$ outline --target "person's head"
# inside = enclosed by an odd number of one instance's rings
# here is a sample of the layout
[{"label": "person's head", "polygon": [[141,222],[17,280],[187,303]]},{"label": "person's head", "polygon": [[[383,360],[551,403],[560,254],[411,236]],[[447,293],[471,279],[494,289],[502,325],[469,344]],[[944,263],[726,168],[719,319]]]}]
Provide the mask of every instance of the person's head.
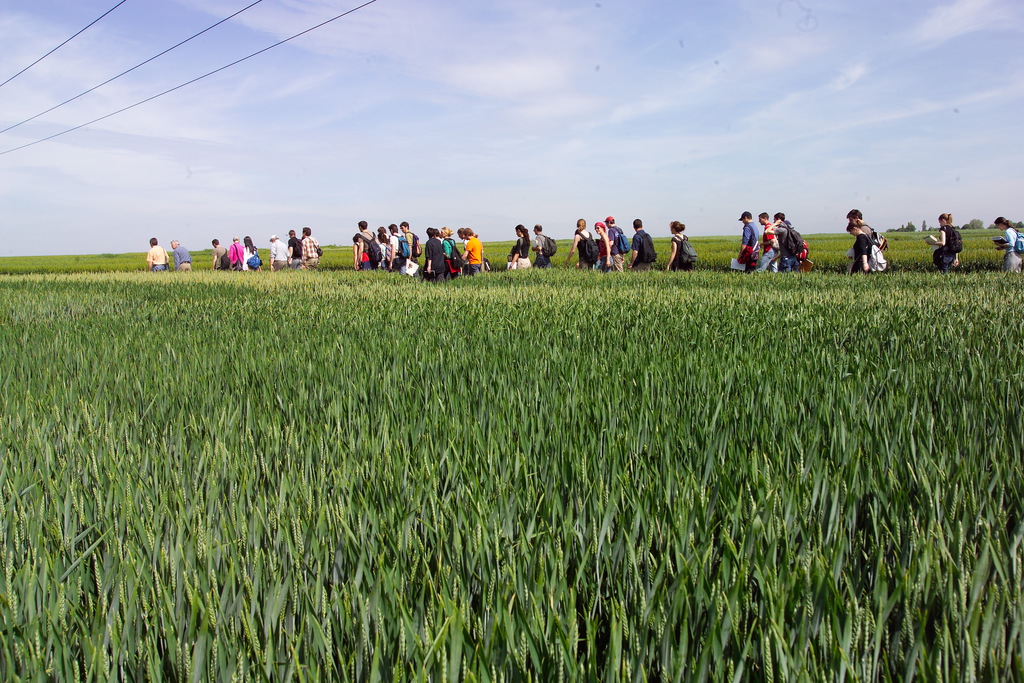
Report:
[{"label": "person's head", "polygon": [[862,222],[856,219],[851,219],[847,226],[846,231],[852,235],[858,235],[862,234],[862,231],[860,225]]},{"label": "person's head", "polygon": [[151,247],[157,246],[158,242],[157,238],[153,237],[152,237],[149,242]]},{"label": "person's head", "polygon": [[863,221],[863,215],[861,211],[857,209],[853,209],[848,212],[846,218],[850,221],[856,220]]},{"label": "person's head", "polygon": [[245,236],[243,240],[244,246],[248,249],[255,250],[255,246],[252,240],[251,236]]},{"label": "person's head", "polygon": [[535,234],[539,234],[538,235],[542,233],[543,228],[541,224],[536,224],[533,229]]},{"label": "person's head", "polygon": [[294,237],[296,236],[296,232],[294,229],[290,229],[288,233],[289,237]]},{"label": "person's head", "polygon": [[367,221],[363,220],[362,220],[358,222],[358,227],[360,231],[365,231],[368,229],[368,225]]},{"label": "person's head", "polygon": [[237,236],[235,236],[231,239],[233,239],[233,243],[237,243],[241,241],[239,237]]},{"label": "person's head", "polygon": [[576,224],[577,230],[582,230],[586,228],[586,220],[582,218],[581,218],[577,220]]},{"label": "person's head", "polygon": [[[438,230],[432,227],[427,227],[426,233],[428,238],[436,238],[440,232]],[[407,225],[403,224],[407,229]]]},{"label": "person's head", "polygon": [[686,226],[682,223],[678,221],[672,221],[669,226],[672,234],[679,234],[685,231]]},{"label": "person's head", "polygon": [[309,236],[311,236],[311,228],[307,227],[302,228],[302,233],[304,237]]},{"label": "person's head", "polygon": [[633,229],[637,231],[641,230],[643,228],[643,224],[641,220],[642,219],[637,218],[633,220]]},{"label": "person's head", "polygon": [[218,247],[220,243],[218,239],[213,239],[212,242],[212,246],[216,248],[217,247]]},{"label": "person's head", "polygon": [[277,235],[271,235],[269,241],[272,243],[278,240],[279,239]]},{"label": "person's head", "polygon": [[379,242],[388,242],[389,238],[388,233],[386,227],[380,226],[377,231]]},{"label": "person's head", "polygon": [[596,222],[594,225],[595,230],[600,234],[603,235],[607,232],[607,226],[602,222]]},{"label": "person's head", "polygon": [[443,227],[440,231],[440,237],[444,239],[450,238],[453,233],[451,229],[447,227]]},{"label": "person's head", "polygon": [[766,225],[770,222],[769,218],[769,214],[767,212],[763,212],[758,215],[758,220],[761,225]]},{"label": "person's head", "polygon": [[781,212],[776,212],[778,213],[774,214],[773,220],[778,221],[785,221],[786,219],[785,214]]},{"label": "person's head", "polygon": [[459,228],[456,233],[458,237],[458,238],[463,240],[468,239],[465,228]]},{"label": "person's head", "polygon": [[752,221],[752,215],[750,211],[745,211],[740,215],[739,221],[745,224]]},{"label": "person's head", "polygon": [[524,225],[520,224],[515,227],[515,232],[518,237],[524,237],[522,238],[528,237],[528,232]]},{"label": "person's head", "polygon": [[951,214],[947,213],[942,213],[938,218],[940,225],[951,226],[952,224],[952,218]]},{"label": "person's head", "polygon": [[403,233],[408,232],[410,229],[409,223],[405,221],[404,221],[399,224],[400,229]]},{"label": "person's head", "polygon": [[395,224],[389,224],[388,229],[392,235],[397,235],[399,231],[398,226]]},{"label": "person's head", "polygon": [[1005,229],[1016,228],[1007,218],[1001,216],[995,219],[994,224],[998,227]]},{"label": "person's head", "polygon": [[614,217],[610,216],[607,216],[604,222],[608,228],[612,227],[615,225],[615,221]]}]

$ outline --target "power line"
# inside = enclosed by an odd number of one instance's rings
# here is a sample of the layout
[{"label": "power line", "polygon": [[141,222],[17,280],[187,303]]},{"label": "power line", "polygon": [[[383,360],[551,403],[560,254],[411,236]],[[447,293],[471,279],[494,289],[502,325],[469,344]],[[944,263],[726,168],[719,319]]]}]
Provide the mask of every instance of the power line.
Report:
[{"label": "power line", "polygon": [[236,65],[304,35],[351,14],[374,3],[378,0],[369,0],[360,5],[312,27],[251,54],[186,82],[116,111],[93,120],[23,145],[0,152],[0,156],[4,155],[47,141],[88,126],[134,108],[192,84]]},{"label": "power line", "polygon": [[22,74],[62,47],[105,17],[127,1],[128,0],[122,0],[113,7],[82,29],[63,42],[29,65],[0,84],[0,87],[2,87]]},{"label": "power line", "polygon": [[263,1],[264,0],[255,0],[255,2],[186,39],[150,58],[93,87],[50,108],[31,117],[0,130],[0,134],[7,132],[57,109],[85,95],[90,93],[107,84],[139,68],[213,29]]}]

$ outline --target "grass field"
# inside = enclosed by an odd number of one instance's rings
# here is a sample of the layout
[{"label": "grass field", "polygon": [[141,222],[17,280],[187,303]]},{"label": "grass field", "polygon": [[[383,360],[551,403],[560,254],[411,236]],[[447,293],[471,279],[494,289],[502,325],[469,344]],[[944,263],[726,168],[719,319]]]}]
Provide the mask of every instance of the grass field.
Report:
[{"label": "grass field", "polygon": [[[0,274],[146,271],[145,251],[140,253],[60,256],[0,257]],[[923,271],[934,270],[931,260],[931,249],[923,240],[924,233],[886,233],[891,247],[887,255],[893,271]],[[845,233],[804,235],[811,247],[811,258],[818,272],[841,272],[849,263],[846,253],[854,241]],[[1003,254],[995,250],[990,240],[997,231],[962,231],[964,243],[961,272],[973,272],[1000,269]],[[697,269],[727,271],[731,259],[736,257],[739,249],[739,236],[731,237],[694,237],[692,241],[700,256]],[[325,245],[321,267],[328,270],[351,269],[352,258],[351,246],[342,247]],[[495,266],[502,267],[514,243],[513,239],[485,243],[484,254]],[[210,269],[212,265],[212,251],[192,251],[194,269]],[[655,240],[660,266],[664,267],[671,252],[669,238],[659,238]],[[571,240],[559,240],[559,251],[552,261],[558,266],[563,266]],[[260,244],[261,254],[266,258],[267,248]]]},{"label": "grass field", "polygon": [[1024,676],[1024,521],[1022,324],[1020,277],[985,272],[952,277],[903,272],[879,277],[746,277],[720,272],[625,274],[616,278],[562,270],[499,273],[435,287],[384,274],[304,273],[243,277],[223,273],[8,276],[0,279],[0,540],[0,670],[6,680],[770,680],[1021,680]]}]

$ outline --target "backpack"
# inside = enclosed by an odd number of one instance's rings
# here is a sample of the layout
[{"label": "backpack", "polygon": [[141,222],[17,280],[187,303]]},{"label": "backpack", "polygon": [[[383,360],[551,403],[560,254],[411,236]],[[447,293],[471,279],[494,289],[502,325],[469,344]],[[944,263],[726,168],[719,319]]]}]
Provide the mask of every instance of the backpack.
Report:
[{"label": "backpack", "polygon": [[223,270],[230,270],[232,269],[230,258],[226,252],[220,256],[216,269]]},{"label": "backpack", "polygon": [[690,264],[695,263],[698,259],[697,252],[687,238],[685,236],[677,242],[677,255],[676,253],[677,262],[681,264]]},{"label": "backpack", "polygon": [[584,239],[580,239],[579,248],[580,259],[589,264],[595,264],[600,258],[599,248],[592,235]]},{"label": "backpack", "polygon": [[408,259],[411,254],[409,242],[403,234],[399,239],[399,252],[398,256],[404,259]]},{"label": "backpack", "polygon": [[417,235],[413,234],[412,250],[411,251],[412,258],[419,258],[422,254],[422,250],[419,239]]},{"label": "backpack", "polygon": [[641,235],[640,246],[638,253],[638,261],[645,263],[652,263],[656,261],[657,255],[653,244],[653,240],[649,234],[644,231]]},{"label": "backpack", "polygon": [[456,273],[460,272],[465,264],[464,260],[457,248],[454,240],[450,238],[447,238],[443,241],[450,244],[450,257],[446,258],[449,270],[452,273]]},{"label": "backpack", "polygon": [[618,250],[620,254],[628,254],[630,250],[630,244],[628,239],[622,230],[616,227],[616,234],[614,242],[614,246]]},{"label": "backpack", "polygon": [[961,253],[963,248],[962,237],[957,229],[950,226],[946,228],[947,243],[945,250],[947,254],[957,254]]},{"label": "backpack", "polygon": [[555,240],[545,235],[541,235],[542,239],[541,254],[550,258],[552,256],[557,252],[557,244]]},{"label": "backpack", "polygon": [[360,238],[364,241],[366,249],[365,250],[369,257],[369,261],[373,269],[378,268],[382,260],[383,256],[380,246],[376,239],[368,238],[360,232]]},{"label": "backpack", "polygon": [[798,259],[803,260],[806,256],[807,245],[798,231],[791,227],[787,227],[787,231],[785,237],[785,244],[783,245],[787,251]]},{"label": "backpack", "polygon": [[246,263],[250,270],[256,270],[263,264],[258,254],[258,249],[246,262]]},{"label": "backpack", "polygon": [[1014,251],[1018,254],[1024,254],[1024,231],[1020,230],[1015,230],[1016,238],[1012,246]]},{"label": "backpack", "polygon": [[876,244],[872,244],[870,253],[868,260],[869,269],[874,272],[881,272],[886,270],[888,264],[882,252],[882,248]]}]

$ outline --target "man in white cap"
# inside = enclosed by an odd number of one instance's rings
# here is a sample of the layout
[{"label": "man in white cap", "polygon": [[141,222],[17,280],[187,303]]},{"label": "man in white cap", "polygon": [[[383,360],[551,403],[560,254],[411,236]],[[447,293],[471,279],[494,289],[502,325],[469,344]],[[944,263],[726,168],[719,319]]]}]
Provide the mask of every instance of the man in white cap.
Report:
[{"label": "man in white cap", "polygon": [[285,269],[289,263],[289,251],[286,245],[281,241],[277,235],[270,236],[270,248],[271,270],[275,272]]}]

